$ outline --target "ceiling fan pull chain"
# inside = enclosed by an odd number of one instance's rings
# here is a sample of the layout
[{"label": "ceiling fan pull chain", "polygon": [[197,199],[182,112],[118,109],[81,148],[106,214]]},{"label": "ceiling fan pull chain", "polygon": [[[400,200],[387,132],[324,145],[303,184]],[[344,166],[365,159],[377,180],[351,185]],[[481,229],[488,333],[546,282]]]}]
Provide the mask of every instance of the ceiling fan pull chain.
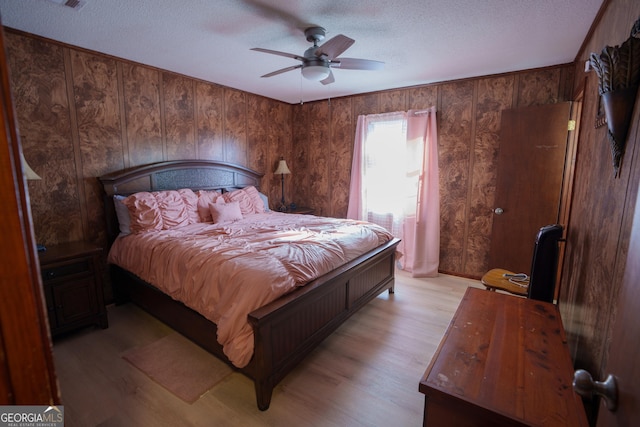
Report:
[{"label": "ceiling fan pull chain", "polygon": [[303,105],[303,81],[302,74],[300,74],[300,105]]}]

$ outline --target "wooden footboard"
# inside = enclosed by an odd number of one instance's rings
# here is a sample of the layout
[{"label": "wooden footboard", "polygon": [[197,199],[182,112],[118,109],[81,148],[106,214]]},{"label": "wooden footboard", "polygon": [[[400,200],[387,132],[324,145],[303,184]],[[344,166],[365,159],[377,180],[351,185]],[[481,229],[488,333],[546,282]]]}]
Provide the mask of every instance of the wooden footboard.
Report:
[{"label": "wooden footboard", "polygon": [[[269,408],[273,389],[300,361],[356,311],[385,290],[394,291],[395,251],[400,240],[395,239],[317,279],[289,294],[249,314],[248,319],[254,330],[255,351],[249,365],[239,370],[254,381],[258,408],[263,411]],[[216,340],[216,325],[197,313],[126,271],[116,266],[112,266],[113,281],[118,301],[131,300],[153,315],[216,356],[230,364]]]},{"label": "wooden footboard", "polygon": [[395,249],[400,240],[395,239],[381,247],[312,282],[290,294],[249,314],[249,320],[254,330],[255,347],[253,361],[255,371],[250,373],[255,383],[257,403],[260,410],[269,408],[273,387],[325,338],[338,328],[345,320],[372,299],[387,289],[393,293],[394,283]]}]

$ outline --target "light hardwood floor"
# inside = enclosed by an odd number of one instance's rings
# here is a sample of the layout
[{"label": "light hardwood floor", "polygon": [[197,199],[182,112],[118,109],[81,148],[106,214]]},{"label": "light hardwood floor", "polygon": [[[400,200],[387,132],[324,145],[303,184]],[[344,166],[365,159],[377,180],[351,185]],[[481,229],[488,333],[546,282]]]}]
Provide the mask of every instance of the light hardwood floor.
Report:
[{"label": "light hardwood floor", "polygon": [[384,293],[358,312],[328,338],[275,388],[270,409],[264,412],[257,410],[252,381],[238,373],[233,373],[192,404],[185,403],[151,380],[121,357],[122,353],[133,347],[152,342],[171,332],[170,328],[131,304],[108,307],[110,327],[105,330],[88,328],[55,342],[53,347],[56,370],[62,393],[66,426],[383,426],[420,426],[422,422],[424,397],[418,390],[418,384],[468,286],[482,287],[478,281],[443,275],[433,279],[415,279],[401,271],[397,271],[395,294]]}]

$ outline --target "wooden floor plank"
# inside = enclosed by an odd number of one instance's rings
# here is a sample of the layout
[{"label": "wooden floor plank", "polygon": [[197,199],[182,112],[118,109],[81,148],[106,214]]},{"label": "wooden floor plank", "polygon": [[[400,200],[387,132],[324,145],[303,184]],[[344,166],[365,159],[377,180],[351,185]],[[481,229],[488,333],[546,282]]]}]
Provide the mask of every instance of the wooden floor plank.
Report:
[{"label": "wooden floor plank", "polygon": [[170,333],[171,329],[131,304],[108,307],[110,328],[104,330],[87,328],[54,342],[54,360],[63,398],[66,426],[233,426],[237,425],[268,426],[294,425],[301,426],[374,426],[381,425],[418,426],[422,424],[424,397],[418,391],[418,384],[468,286],[482,287],[478,281],[444,275],[431,279],[416,279],[399,270],[396,275],[396,293],[381,295],[357,313],[328,338],[275,388],[270,409],[262,413],[256,406],[253,383],[241,374],[233,373],[191,405],[180,400],[123,359],[120,355],[129,348],[153,342]]}]

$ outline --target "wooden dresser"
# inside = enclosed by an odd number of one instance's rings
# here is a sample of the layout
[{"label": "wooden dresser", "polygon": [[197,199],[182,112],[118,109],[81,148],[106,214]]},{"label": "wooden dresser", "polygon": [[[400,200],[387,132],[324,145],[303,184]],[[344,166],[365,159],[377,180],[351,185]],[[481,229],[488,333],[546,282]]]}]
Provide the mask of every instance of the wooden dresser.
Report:
[{"label": "wooden dresser", "polygon": [[425,395],[424,426],[472,426],[588,426],[582,400],[572,389],[573,368],[558,308],[552,304],[469,287],[418,388]]}]

